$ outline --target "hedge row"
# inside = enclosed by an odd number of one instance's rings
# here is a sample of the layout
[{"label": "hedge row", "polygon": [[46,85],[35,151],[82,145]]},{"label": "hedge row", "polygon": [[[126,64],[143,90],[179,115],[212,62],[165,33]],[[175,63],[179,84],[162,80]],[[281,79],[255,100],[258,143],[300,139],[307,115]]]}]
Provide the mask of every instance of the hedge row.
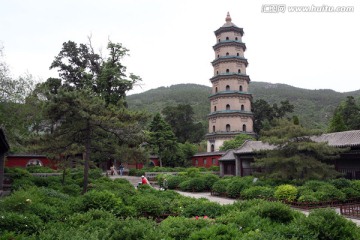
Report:
[{"label": "hedge row", "polygon": [[[91,190],[80,196],[80,175],[74,174],[66,180],[70,185],[78,186],[67,194],[61,183],[61,178],[46,178],[40,181],[35,178],[24,177],[17,180],[19,185],[18,190],[14,191],[10,196],[0,199],[0,239],[138,239],[281,239],[360,239],[360,230],[355,224],[347,220],[330,209],[322,209],[311,212],[308,217],[279,202],[269,202],[259,199],[237,202],[231,205],[220,205],[204,199],[195,199],[184,197],[173,191],[161,191],[155,190],[145,185],[136,190],[130,183],[123,179],[110,180],[92,171],[91,176]],[[205,176],[196,176],[192,179],[200,178]],[[188,179],[190,174],[182,176]],[[25,185],[21,186],[21,180]],[[233,186],[234,190],[238,188]]]},{"label": "hedge row", "polygon": [[301,185],[289,184],[279,184],[271,180],[261,180],[251,176],[243,177],[230,177],[220,178],[212,174],[195,174],[193,177],[188,174],[181,174],[177,176],[167,176],[168,184],[170,189],[178,189],[184,191],[190,191],[194,192],[209,191],[216,195],[226,196],[231,198],[254,199],[258,198],[265,199],[274,199],[290,201],[307,202],[344,201],[356,198],[360,198],[360,180],[350,180],[341,178],[328,181],[309,180]]}]

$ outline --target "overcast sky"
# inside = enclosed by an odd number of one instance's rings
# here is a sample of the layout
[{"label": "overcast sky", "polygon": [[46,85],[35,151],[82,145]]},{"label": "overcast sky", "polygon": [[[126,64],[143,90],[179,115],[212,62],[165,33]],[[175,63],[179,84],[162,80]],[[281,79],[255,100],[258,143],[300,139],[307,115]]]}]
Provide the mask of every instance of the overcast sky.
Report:
[{"label": "overcast sky", "polygon": [[[132,93],[140,92],[159,87],[183,83],[193,83],[211,86],[209,79],[213,73],[211,62],[215,56],[212,47],[216,42],[214,31],[224,24],[226,15],[229,10],[233,22],[245,32],[243,39],[247,46],[245,56],[249,62],[247,71],[252,81],[259,81],[285,84],[308,89],[332,89],[339,92],[351,91],[360,89],[360,1],[305,0],[301,1],[269,0],[244,1],[238,0],[210,0],[204,1],[184,0],[21,0],[0,0],[0,41],[4,47],[5,59],[10,66],[13,75],[17,76],[27,72],[44,81],[49,77],[56,77],[58,72],[49,70],[50,64],[61,49],[63,42],[70,40],[80,43],[86,43],[90,34],[95,48],[105,50],[108,39],[122,44],[130,50],[130,56],[124,59],[124,64],[128,67],[128,71],[140,76],[143,80],[141,88],[137,87]],[[354,12],[289,12],[287,8],[291,6],[313,6],[354,6]],[[268,3],[286,4],[285,13],[265,13],[261,10],[269,11]]]}]

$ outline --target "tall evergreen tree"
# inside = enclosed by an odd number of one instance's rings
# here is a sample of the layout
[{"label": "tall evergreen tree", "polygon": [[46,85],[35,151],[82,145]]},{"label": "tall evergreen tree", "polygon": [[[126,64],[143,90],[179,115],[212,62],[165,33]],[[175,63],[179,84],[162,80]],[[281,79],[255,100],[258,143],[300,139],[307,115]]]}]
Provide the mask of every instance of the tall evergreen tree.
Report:
[{"label": "tall evergreen tree", "polygon": [[39,103],[43,102],[45,121],[40,138],[42,142],[42,149],[57,151],[62,154],[66,154],[77,151],[84,154],[84,180],[83,193],[87,192],[89,164],[92,154],[107,150],[108,156],[119,154],[123,146],[139,148],[140,143],[144,141],[144,131],[142,131],[146,117],[143,113],[129,111],[125,106],[125,94],[139,78],[135,77],[126,78],[125,68],[120,61],[127,51],[119,44],[108,43],[109,56],[105,61],[99,54],[95,54],[91,45],[79,44],[70,41],[63,44],[63,48],[50,67],[57,68],[61,79],[50,79],[44,84],[39,86],[37,95]]},{"label": "tall evergreen tree", "polygon": [[165,121],[158,112],[154,117],[150,125],[149,131],[149,143],[154,153],[158,155],[160,163],[160,167],[167,164],[165,156],[177,152],[177,145],[176,138],[169,124],[165,122]]},{"label": "tall evergreen tree", "polygon": [[286,181],[296,179],[326,179],[335,177],[339,175],[339,173],[335,171],[333,164],[334,161],[343,150],[334,147],[330,147],[327,143],[318,143],[311,140],[310,136],[316,134],[316,132],[306,129],[287,120],[278,120],[277,125],[270,130],[262,132],[262,136],[261,140],[275,145],[277,149],[264,152],[263,156],[256,159],[253,166],[262,168],[264,170],[258,174],[267,177]]},{"label": "tall evergreen tree", "polygon": [[348,96],[345,101],[340,104],[336,109],[332,118],[329,123],[328,130],[329,132],[333,132],[349,130],[359,130],[360,128],[360,107],[356,102],[355,98],[352,96]]}]

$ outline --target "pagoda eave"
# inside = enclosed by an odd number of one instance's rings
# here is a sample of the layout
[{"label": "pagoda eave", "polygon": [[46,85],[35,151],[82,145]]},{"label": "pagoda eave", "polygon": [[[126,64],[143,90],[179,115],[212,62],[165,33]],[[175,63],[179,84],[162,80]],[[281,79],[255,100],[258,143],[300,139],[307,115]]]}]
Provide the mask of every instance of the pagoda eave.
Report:
[{"label": "pagoda eave", "polygon": [[215,31],[214,32],[216,36],[217,36],[222,33],[224,32],[228,32],[232,31],[240,33],[241,36],[245,35],[244,34],[243,28],[241,28],[234,26],[230,26],[228,27],[221,27]]}]

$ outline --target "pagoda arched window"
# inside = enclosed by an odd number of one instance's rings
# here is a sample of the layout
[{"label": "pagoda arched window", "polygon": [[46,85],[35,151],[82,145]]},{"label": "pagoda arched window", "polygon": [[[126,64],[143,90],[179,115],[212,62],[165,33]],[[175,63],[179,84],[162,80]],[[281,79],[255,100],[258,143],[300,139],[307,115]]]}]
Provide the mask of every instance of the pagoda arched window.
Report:
[{"label": "pagoda arched window", "polygon": [[230,129],[230,124],[227,124],[226,127],[226,132],[230,132],[231,128]]},{"label": "pagoda arched window", "polygon": [[229,40],[229,37],[226,37],[226,40]]},{"label": "pagoda arched window", "polygon": [[241,111],[244,111],[244,105],[241,105]]},{"label": "pagoda arched window", "polygon": [[245,133],[246,131],[246,124],[243,124],[242,129]]},{"label": "pagoda arched window", "polygon": [[228,103],[226,106],[226,110],[230,110],[230,105]]},{"label": "pagoda arched window", "polygon": [[243,86],[241,84],[239,87],[239,91],[243,91]]},{"label": "pagoda arched window", "polygon": [[229,73],[229,69],[226,69],[226,73]]},{"label": "pagoda arched window", "polygon": [[228,84],[226,87],[226,91],[230,91],[230,86]]},{"label": "pagoda arched window", "polygon": [[213,126],[213,132],[215,132],[215,126]]}]

